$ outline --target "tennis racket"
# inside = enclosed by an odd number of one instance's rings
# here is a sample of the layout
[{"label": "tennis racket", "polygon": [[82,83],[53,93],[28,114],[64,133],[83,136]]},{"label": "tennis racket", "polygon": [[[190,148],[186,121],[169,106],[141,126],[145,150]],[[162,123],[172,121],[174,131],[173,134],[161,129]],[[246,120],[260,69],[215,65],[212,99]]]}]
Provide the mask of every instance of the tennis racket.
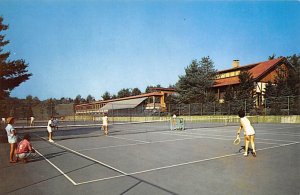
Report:
[{"label": "tennis racket", "polygon": [[241,141],[240,136],[237,136],[233,143],[234,145],[238,145],[240,142]]}]

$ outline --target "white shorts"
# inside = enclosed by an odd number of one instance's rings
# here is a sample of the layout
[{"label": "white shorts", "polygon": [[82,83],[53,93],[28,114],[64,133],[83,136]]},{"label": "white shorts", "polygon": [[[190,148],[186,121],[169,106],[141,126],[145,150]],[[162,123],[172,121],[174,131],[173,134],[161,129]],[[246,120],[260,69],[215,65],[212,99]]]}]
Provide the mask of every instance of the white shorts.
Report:
[{"label": "white shorts", "polygon": [[50,134],[52,132],[52,128],[51,127],[47,127],[47,130]]},{"label": "white shorts", "polygon": [[30,158],[35,156],[37,154],[35,153],[30,152],[26,153],[16,154],[17,157],[21,159],[26,158]]},{"label": "white shorts", "polygon": [[255,132],[253,128],[248,128],[246,129],[245,130],[245,134],[246,136],[255,135]]},{"label": "white shorts", "polygon": [[15,136],[13,137],[8,137],[8,143],[13,144],[13,143],[17,143],[17,137]]}]

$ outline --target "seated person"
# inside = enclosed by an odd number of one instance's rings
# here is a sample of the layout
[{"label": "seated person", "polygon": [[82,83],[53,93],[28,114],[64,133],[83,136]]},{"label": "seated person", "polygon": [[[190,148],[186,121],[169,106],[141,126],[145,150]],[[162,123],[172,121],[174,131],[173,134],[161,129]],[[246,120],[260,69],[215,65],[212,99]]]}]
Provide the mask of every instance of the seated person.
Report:
[{"label": "seated person", "polygon": [[35,151],[31,145],[30,141],[30,137],[31,138],[29,134],[25,134],[22,141],[19,143],[17,148],[16,155],[18,160],[21,159],[25,164],[28,160],[28,158],[31,158],[35,156]]}]

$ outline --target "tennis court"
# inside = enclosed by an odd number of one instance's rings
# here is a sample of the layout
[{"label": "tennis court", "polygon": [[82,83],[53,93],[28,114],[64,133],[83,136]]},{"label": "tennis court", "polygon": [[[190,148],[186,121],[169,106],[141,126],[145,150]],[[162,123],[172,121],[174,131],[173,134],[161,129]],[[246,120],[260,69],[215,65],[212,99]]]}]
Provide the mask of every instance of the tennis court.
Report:
[{"label": "tennis court", "polygon": [[88,126],[76,126],[61,128],[54,132],[54,143],[48,143],[45,128],[27,129],[20,129],[19,133],[29,132],[32,136],[32,144],[38,154],[32,161],[26,164],[19,163],[15,164],[8,164],[9,148],[7,143],[1,143],[0,151],[1,157],[1,171],[0,194],[137,194],[299,194],[300,173],[299,169],[300,161],[299,148],[300,136],[300,124],[269,124],[255,123],[257,158],[250,155],[245,158],[239,150],[243,144],[243,139],[238,147],[232,144],[239,124],[207,126],[197,127],[187,122],[185,131],[170,131],[168,122],[148,123],[125,124],[109,126],[111,133],[106,137],[100,130],[100,125]]}]

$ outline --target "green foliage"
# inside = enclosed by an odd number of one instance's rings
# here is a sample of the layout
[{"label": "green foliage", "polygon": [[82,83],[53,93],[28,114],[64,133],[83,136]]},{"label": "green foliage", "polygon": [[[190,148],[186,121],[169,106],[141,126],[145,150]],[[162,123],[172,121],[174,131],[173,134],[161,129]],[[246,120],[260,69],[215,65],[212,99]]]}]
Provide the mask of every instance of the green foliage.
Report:
[{"label": "green foliage", "polygon": [[95,101],[95,99],[92,95],[88,95],[86,99],[87,104],[88,103],[92,103],[91,102]]},{"label": "green foliage", "polygon": [[248,98],[253,96],[254,85],[254,81],[253,77],[250,72],[246,71],[244,71],[240,73],[239,78],[240,83],[237,89],[237,99],[241,100],[248,99]]},{"label": "green foliage", "polygon": [[176,90],[179,94],[179,99],[181,103],[202,103],[206,102],[215,101],[210,91],[214,83],[215,76],[217,71],[214,69],[214,65],[212,60],[208,57],[202,57],[201,61],[193,60],[191,64],[185,69],[185,75],[179,76],[179,80],[176,84]]},{"label": "green foliage", "polygon": [[109,92],[107,91],[101,96],[103,100],[110,100],[111,98],[111,96]]},{"label": "green foliage", "polygon": [[131,92],[129,88],[124,88],[122,89],[118,92],[118,93],[117,97],[120,98],[128,97],[131,96]]},{"label": "green foliage", "polygon": [[[24,60],[21,59],[17,60],[8,60],[9,56],[10,56],[10,52],[3,53],[3,47],[9,43],[10,42],[4,40],[5,36],[4,35],[0,35],[0,86],[0,99],[4,99],[9,96],[11,91],[22,83],[29,79],[29,77],[33,75],[27,72],[28,64],[26,64]],[[8,25],[3,24],[3,19],[0,15],[0,32],[8,29]]]},{"label": "green foliage", "polygon": [[271,60],[275,59],[276,55],[274,54],[273,54],[267,58],[269,59],[267,60]]},{"label": "green foliage", "polygon": [[82,95],[77,95],[75,99],[74,100],[74,104],[77,105],[82,103],[86,103],[86,100],[85,99],[80,96]]},{"label": "green foliage", "polygon": [[133,90],[132,88],[131,95],[134,96],[142,94],[141,93],[141,92],[138,88],[134,88]]},{"label": "green foliage", "polygon": [[292,65],[294,69],[291,71],[289,71],[289,74],[287,82],[290,87],[293,94],[294,95],[300,95],[300,54],[297,55],[295,54],[291,56],[286,57],[288,58],[287,59],[291,65]]},{"label": "green foliage", "polygon": [[232,86],[228,86],[225,91],[224,97],[224,101],[227,102],[234,100],[234,90]]}]

